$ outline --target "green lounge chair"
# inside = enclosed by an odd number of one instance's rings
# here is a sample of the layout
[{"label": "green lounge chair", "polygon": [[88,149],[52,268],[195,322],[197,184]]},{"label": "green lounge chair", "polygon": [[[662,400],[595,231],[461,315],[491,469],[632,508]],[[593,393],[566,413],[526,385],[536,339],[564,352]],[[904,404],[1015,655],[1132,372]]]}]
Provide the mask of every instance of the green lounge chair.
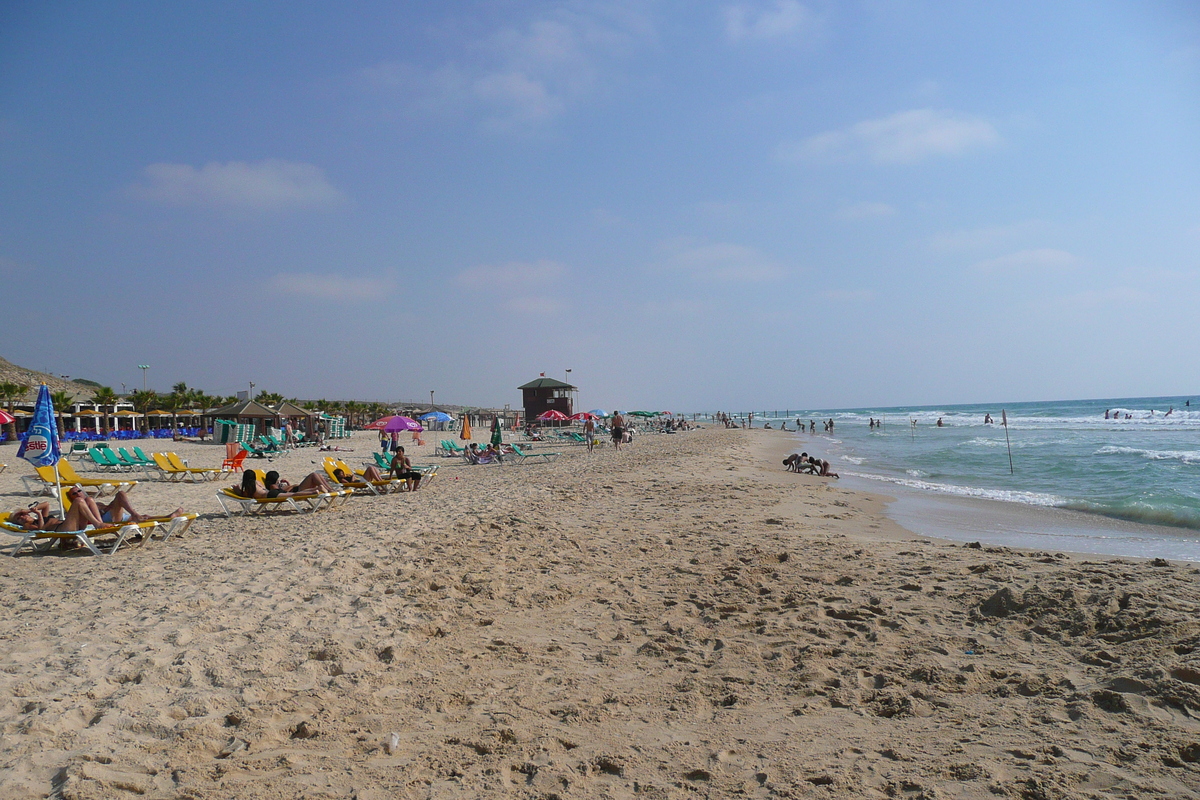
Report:
[{"label": "green lounge chair", "polygon": [[511,459],[514,454],[517,458],[512,460],[512,463],[518,463],[522,464],[531,459],[540,459],[547,462],[559,457],[562,454],[558,452],[527,452],[523,450],[519,444],[514,443],[510,445],[513,449],[513,454],[506,454],[505,459]]}]

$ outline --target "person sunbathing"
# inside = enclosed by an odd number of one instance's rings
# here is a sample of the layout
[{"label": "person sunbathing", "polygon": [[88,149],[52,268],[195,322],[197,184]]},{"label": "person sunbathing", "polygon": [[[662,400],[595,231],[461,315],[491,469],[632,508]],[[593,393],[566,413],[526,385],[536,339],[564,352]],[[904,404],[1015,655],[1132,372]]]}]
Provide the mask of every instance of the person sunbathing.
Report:
[{"label": "person sunbathing", "polygon": [[266,491],[265,497],[270,498],[309,495],[325,492],[334,492],[333,488],[325,474],[318,472],[311,473],[298,484],[293,485],[288,481],[280,477],[278,472],[270,471],[265,474],[263,484]]},{"label": "person sunbathing", "polygon": [[[74,486],[66,490],[66,495],[71,504],[65,515],[65,519],[61,519],[51,510],[49,502],[41,502],[19,510],[10,515],[11,522],[29,531],[65,532],[82,530],[90,526],[99,528],[131,522],[138,523],[149,518],[137,512],[132,506],[125,492],[119,491],[109,503],[98,503],[80,487]],[[186,513],[179,507],[170,516],[177,517]]]},{"label": "person sunbathing", "polygon": [[349,475],[343,470],[339,468],[333,470],[333,477],[341,485],[360,483],[364,481],[375,483],[388,480],[377,467],[373,465],[367,467],[361,475]]},{"label": "person sunbathing", "polygon": [[255,470],[244,470],[240,484],[229,488],[241,497],[251,499],[267,497],[267,490],[263,483],[259,481]]},{"label": "person sunbathing", "polygon": [[398,445],[393,455],[389,472],[389,476],[405,480],[409,491],[416,491],[419,487],[422,475],[412,468],[411,460],[406,456],[404,447]]}]

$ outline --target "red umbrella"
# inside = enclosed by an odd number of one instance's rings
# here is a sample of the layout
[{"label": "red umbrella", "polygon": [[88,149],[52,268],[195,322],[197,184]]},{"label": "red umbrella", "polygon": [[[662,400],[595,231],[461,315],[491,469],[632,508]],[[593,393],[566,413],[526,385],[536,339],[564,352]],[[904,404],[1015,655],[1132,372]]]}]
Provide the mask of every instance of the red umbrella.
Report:
[{"label": "red umbrella", "polygon": [[568,419],[576,421],[591,419],[599,419],[596,415],[589,412],[580,412],[570,416]]},{"label": "red umbrella", "polygon": [[10,414],[6,411],[0,410],[0,425],[7,424],[11,423],[15,421],[15,417]]},{"label": "red umbrella", "polygon": [[543,421],[564,421],[569,420],[567,416],[561,412],[556,410],[549,410],[538,416],[537,419]]},{"label": "red umbrella", "polygon": [[394,418],[392,415],[387,417],[381,418],[365,426],[365,430],[383,430],[388,423]]}]

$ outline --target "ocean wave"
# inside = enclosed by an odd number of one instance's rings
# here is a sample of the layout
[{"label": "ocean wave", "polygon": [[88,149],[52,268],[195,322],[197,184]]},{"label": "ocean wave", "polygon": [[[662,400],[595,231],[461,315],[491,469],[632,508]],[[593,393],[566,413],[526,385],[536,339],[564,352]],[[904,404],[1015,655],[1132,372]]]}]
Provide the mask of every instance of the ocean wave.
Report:
[{"label": "ocean wave", "polygon": [[840,455],[839,459],[852,464],[857,465],[861,465],[865,463],[865,459],[860,457],[856,457],[847,455]]},{"label": "ocean wave", "polygon": [[866,473],[847,472],[846,475],[878,481],[892,483],[922,490],[965,497],[971,497],[1021,503],[1028,505],[1048,507],[1061,507],[1068,503],[1067,499],[1055,495],[1014,490],[990,489],[932,482],[915,478],[904,478]]},{"label": "ocean wave", "polygon": [[919,469],[910,469],[906,470],[906,474],[913,478],[924,478],[929,477],[929,473]]},{"label": "ocean wave", "polygon": [[1155,507],[1139,503],[1117,505],[1101,504],[1083,501],[1072,501],[1061,506],[1065,508],[1138,523],[1176,527],[1200,530],[1200,511],[1187,509]]},{"label": "ocean wave", "polygon": [[1151,460],[1176,460],[1186,464],[1200,464],[1200,451],[1166,451],[1117,446],[1106,446],[1095,451],[1095,455],[1132,455]]}]

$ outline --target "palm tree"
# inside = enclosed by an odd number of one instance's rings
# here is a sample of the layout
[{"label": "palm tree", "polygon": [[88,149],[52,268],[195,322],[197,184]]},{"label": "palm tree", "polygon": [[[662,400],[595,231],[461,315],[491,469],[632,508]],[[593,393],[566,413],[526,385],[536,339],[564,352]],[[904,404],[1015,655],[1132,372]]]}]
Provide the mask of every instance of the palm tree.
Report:
[{"label": "palm tree", "polygon": [[[9,414],[13,412],[15,402],[23,397],[28,390],[29,386],[15,382],[0,382],[0,400],[6,403]],[[9,440],[15,442],[17,438],[16,426],[15,421],[9,424]]]},{"label": "palm tree", "polygon": [[111,407],[115,409],[115,405],[118,400],[117,394],[109,387],[100,387],[93,392],[92,402],[101,406],[104,423],[103,427],[106,432],[110,429],[110,423],[109,408]]},{"label": "palm tree", "polygon": [[143,433],[148,433],[148,418],[144,415],[153,409],[157,402],[158,398],[157,392],[153,390],[137,390],[130,394],[129,398],[135,410],[143,415]]},{"label": "palm tree", "polygon": [[64,430],[63,417],[65,408],[73,406],[73,393],[63,390],[50,392],[51,401],[55,409],[58,434],[61,438]]},{"label": "palm tree", "polygon": [[281,393],[262,392],[258,392],[255,398],[256,401],[265,406],[270,407],[274,407],[282,403],[284,398]]}]

